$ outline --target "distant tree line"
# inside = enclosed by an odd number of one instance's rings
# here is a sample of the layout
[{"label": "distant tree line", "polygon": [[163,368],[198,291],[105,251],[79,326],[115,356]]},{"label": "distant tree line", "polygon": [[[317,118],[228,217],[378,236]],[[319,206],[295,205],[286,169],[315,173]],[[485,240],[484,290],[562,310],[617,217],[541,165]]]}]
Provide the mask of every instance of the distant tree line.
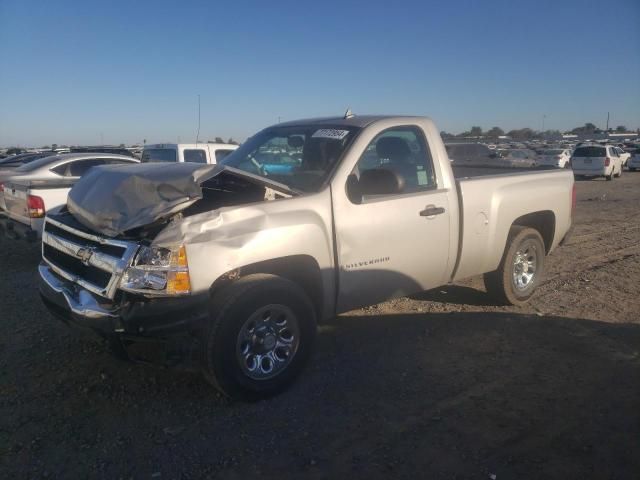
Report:
[{"label": "distant tree line", "polygon": [[229,138],[226,142],[220,137],[215,137],[215,140],[213,141],[210,140],[206,143],[217,143],[226,144],[239,145],[239,143],[232,138]]},{"label": "distant tree line", "polygon": [[[527,140],[547,138],[558,138],[562,136],[563,132],[556,130],[537,131],[530,128],[515,129],[506,132],[499,127],[495,126],[484,132],[480,126],[472,126],[470,130],[462,132],[458,134],[452,134],[444,131],[440,132],[443,139],[462,138],[480,138],[497,139],[502,136],[507,136],[516,140]],[[636,132],[630,131],[625,125],[618,125],[615,129],[611,128],[606,131],[598,128],[595,124],[589,122],[584,125],[563,133],[587,135],[591,134],[614,133],[640,133],[640,128]]]}]

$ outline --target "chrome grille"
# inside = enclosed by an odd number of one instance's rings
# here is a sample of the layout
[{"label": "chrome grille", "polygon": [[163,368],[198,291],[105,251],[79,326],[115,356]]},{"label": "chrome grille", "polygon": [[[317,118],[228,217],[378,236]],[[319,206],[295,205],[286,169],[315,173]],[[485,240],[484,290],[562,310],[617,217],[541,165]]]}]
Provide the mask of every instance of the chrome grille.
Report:
[{"label": "chrome grille", "polygon": [[52,270],[62,277],[93,293],[109,299],[113,299],[125,269],[130,265],[138,247],[137,243],[99,237],[69,226],[47,216],[44,226],[42,240],[43,244],[42,253],[44,261],[50,266]]}]

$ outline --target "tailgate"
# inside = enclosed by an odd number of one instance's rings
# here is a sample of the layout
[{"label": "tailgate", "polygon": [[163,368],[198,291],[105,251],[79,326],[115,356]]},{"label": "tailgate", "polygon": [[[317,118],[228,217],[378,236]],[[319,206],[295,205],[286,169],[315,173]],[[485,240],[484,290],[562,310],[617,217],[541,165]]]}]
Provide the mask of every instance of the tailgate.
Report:
[{"label": "tailgate", "polygon": [[28,187],[25,185],[15,184],[8,182],[4,184],[4,205],[3,207],[9,217],[21,223],[30,225],[31,221],[29,215],[27,203]]},{"label": "tailgate", "polygon": [[604,166],[604,162],[602,157],[574,157],[572,160],[572,166],[575,168],[584,169],[589,170],[587,169],[601,170]]}]

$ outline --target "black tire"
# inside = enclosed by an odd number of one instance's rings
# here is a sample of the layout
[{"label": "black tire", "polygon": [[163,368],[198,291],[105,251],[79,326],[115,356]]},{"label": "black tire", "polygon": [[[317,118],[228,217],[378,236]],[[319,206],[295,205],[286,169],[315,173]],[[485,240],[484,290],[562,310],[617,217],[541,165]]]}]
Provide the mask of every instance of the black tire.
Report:
[{"label": "black tire", "polygon": [[614,173],[612,169],[612,173],[609,175],[605,175],[606,182],[607,181],[612,181],[613,179]]},{"label": "black tire", "polygon": [[[513,226],[510,231],[503,256],[497,270],[484,274],[484,281],[487,293],[502,304],[515,305],[523,305],[530,299],[539,283],[544,271],[545,248],[543,240],[539,232],[532,228],[520,226]],[[528,284],[522,288],[518,288],[514,279],[514,272],[516,268],[514,264],[518,250],[524,246],[534,249],[536,253],[535,258],[535,270],[532,278]]]},{"label": "black tire", "polygon": [[[205,377],[210,383],[228,397],[252,401],[272,396],[284,390],[292,383],[302,370],[312,351],[316,335],[316,315],[312,304],[305,292],[298,285],[287,279],[269,274],[252,274],[238,280],[215,295],[211,302],[210,317],[210,324],[204,333],[202,366]],[[289,360],[288,355],[282,370],[270,378],[254,379],[246,370],[248,366],[242,364],[240,348],[240,335],[250,318],[263,310],[268,313],[268,306],[288,310],[290,318],[286,321],[295,322],[298,335],[297,346]],[[256,367],[256,373],[262,373],[262,365]],[[254,362],[263,357],[252,356]]]}]

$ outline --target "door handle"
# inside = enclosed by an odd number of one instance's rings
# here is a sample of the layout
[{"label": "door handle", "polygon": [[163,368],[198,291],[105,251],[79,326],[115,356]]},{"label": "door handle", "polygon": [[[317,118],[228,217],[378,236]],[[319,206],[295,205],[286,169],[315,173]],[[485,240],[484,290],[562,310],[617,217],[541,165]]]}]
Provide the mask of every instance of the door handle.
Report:
[{"label": "door handle", "polygon": [[419,215],[425,217],[429,217],[442,214],[446,211],[444,207],[436,207],[432,205],[429,205],[423,210],[419,212]]}]

